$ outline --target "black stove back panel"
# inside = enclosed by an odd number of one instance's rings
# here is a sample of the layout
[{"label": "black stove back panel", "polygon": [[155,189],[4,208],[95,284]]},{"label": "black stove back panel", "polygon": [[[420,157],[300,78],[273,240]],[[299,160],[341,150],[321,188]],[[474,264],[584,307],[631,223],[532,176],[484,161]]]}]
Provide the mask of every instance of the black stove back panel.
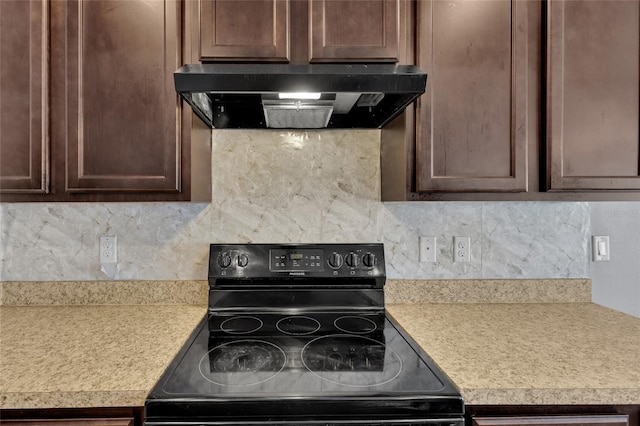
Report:
[{"label": "black stove back panel", "polygon": [[342,311],[346,309],[384,310],[384,298],[385,268],[384,249],[382,244],[231,244],[211,244],[210,249],[209,272],[208,276],[210,288],[209,308],[215,310],[257,310],[261,311],[293,309]]},{"label": "black stove back panel", "polygon": [[281,285],[306,286],[315,279],[321,278],[326,285],[342,286],[347,285],[365,285],[380,288],[384,285],[385,271],[384,249],[382,244],[246,244],[214,244],[210,245],[209,280],[210,286],[214,288],[234,280],[240,285],[260,284],[260,281],[267,280],[263,285]]}]

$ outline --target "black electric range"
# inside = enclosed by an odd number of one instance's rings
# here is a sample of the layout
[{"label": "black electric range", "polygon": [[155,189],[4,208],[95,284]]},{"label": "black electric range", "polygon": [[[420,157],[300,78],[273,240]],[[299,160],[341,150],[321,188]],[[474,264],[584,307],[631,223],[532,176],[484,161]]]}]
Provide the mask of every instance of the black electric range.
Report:
[{"label": "black electric range", "polygon": [[154,425],[383,425],[387,424],[463,426],[464,404],[458,391],[442,371],[385,312],[383,290],[385,279],[384,249],[381,244],[274,245],[270,244],[214,245],[210,249],[209,274],[209,311],[148,396],[145,405],[145,425]]}]

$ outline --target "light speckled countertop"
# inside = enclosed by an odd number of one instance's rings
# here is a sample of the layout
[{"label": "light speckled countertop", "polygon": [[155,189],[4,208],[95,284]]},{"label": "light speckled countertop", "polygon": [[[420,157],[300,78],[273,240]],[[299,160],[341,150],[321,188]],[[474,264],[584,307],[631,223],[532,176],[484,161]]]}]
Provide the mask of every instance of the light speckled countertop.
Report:
[{"label": "light speckled countertop", "polygon": [[[389,312],[459,386],[467,404],[483,405],[506,404],[640,404],[640,319],[589,303],[590,284],[589,280],[488,280],[418,281],[394,280],[387,283],[386,293]],[[130,282],[0,283],[0,327],[0,408],[34,408],[142,406],[147,394],[204,314],[208,287],[206,281],[188,282]]]},{"label": "light speckled countertop", "polygon": [[466,404],[481,405],[508,404],[640,404],[640,319],[592,303],[524,304],[396,304],[387,306],[388,311],[452,379],[460,389]]},{"label": "light speckled countertop", "polygon": [[206,306],[180,305],[95,305],[91,306],[0,306],[0,408],[116,407],[123,406],[142,406],[148,392],[206,312]]}]

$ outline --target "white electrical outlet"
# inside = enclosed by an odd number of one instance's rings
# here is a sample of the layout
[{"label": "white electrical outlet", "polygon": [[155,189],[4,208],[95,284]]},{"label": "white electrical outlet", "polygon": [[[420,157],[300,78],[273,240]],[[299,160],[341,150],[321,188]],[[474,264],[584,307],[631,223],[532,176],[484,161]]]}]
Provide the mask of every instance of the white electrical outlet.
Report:
[{"label": "white electrical outlet", "polygon": [[453,241],[454,251],[453,256],[454,262],[470,262],[470,255],[471,251],[470,244],[470,237],[466,236],[454,236]]},{"label": "white electrical outlet", "polygon": [[601,261],[610,261],[609,236],[592,236],[592,258],[594,262]]},{"label": "white electrical outlet", "polygon": [[436,244],[436,236],[419,236],[419,261],[422,263],[435,263],[437,260],[436,253],[437,255]]},{"label": "white electrical outlet", "polygon": [[100,257],[100,263],[103,264],[117,263],[117,236],[100,236],[100,247],[99,251]]}]

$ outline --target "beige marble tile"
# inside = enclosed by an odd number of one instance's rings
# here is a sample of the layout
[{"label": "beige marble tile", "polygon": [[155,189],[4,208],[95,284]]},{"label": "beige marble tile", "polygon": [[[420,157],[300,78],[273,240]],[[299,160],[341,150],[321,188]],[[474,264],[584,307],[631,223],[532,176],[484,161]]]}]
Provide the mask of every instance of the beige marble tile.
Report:
[{"label": "beige marble tile", "polygon": [[388,305],[388,311],[452,379],[460,389],[467,404],[640,404],[640,319],[591,303],[560,303],[556,304],[404,304]]},{"label": "beige marble tile", "polygon": [[[583,278],[590,276],[589,247],[589,203],[563,202],[381,202],[380,130],[371,129],[302,131],[229,129],[212,131],[212,203],[92,203],[0,203],[0,281],[206,280],[210,243],[283,242],[301,243],[380,242],[385,244],[387,276],[399,279],[488,279]],[[99,262],[99,237],[114,234],[118,239],[118,261],[114,268],[103,268]],[[437,236],[437,263],[419,263],[419,236]],[[471,240],[470,263],[453,263],[453,236],[469,236]]]},{"label": "beige marble tile", "polygon": [[142,406],[146,395],[206,312],[205,306],[181,305],[165,306],[151,305],[129,306],[107,306],[0,307],[0,408],[38,408],[128,406]]},{"label": "beige marble tile", "polygon": [[10,306],[15,305],[27,306],[32,305],[72,305],[153,304],[185,304],[206,305],[208,298],[208,281],[190,281],[83,281],[53,282],[0,282],[0,305]]},{"label": "beige marble tile", "polygon": [[482,279],[484,280],[388,280],[385,287],[386,303],[552,303],[585,302],[591,301],[591,281],[587,279],[573,279],[503,280]]},{"label": "beige marble tile", "polygon": [[312,131],[217,130],[213,132],[212,147],[212,183],[214,214],[215,242],[305,242],[372,241],[379,237],[376,212],[380,206],[380,130],[338,131],[334,130]]}]

